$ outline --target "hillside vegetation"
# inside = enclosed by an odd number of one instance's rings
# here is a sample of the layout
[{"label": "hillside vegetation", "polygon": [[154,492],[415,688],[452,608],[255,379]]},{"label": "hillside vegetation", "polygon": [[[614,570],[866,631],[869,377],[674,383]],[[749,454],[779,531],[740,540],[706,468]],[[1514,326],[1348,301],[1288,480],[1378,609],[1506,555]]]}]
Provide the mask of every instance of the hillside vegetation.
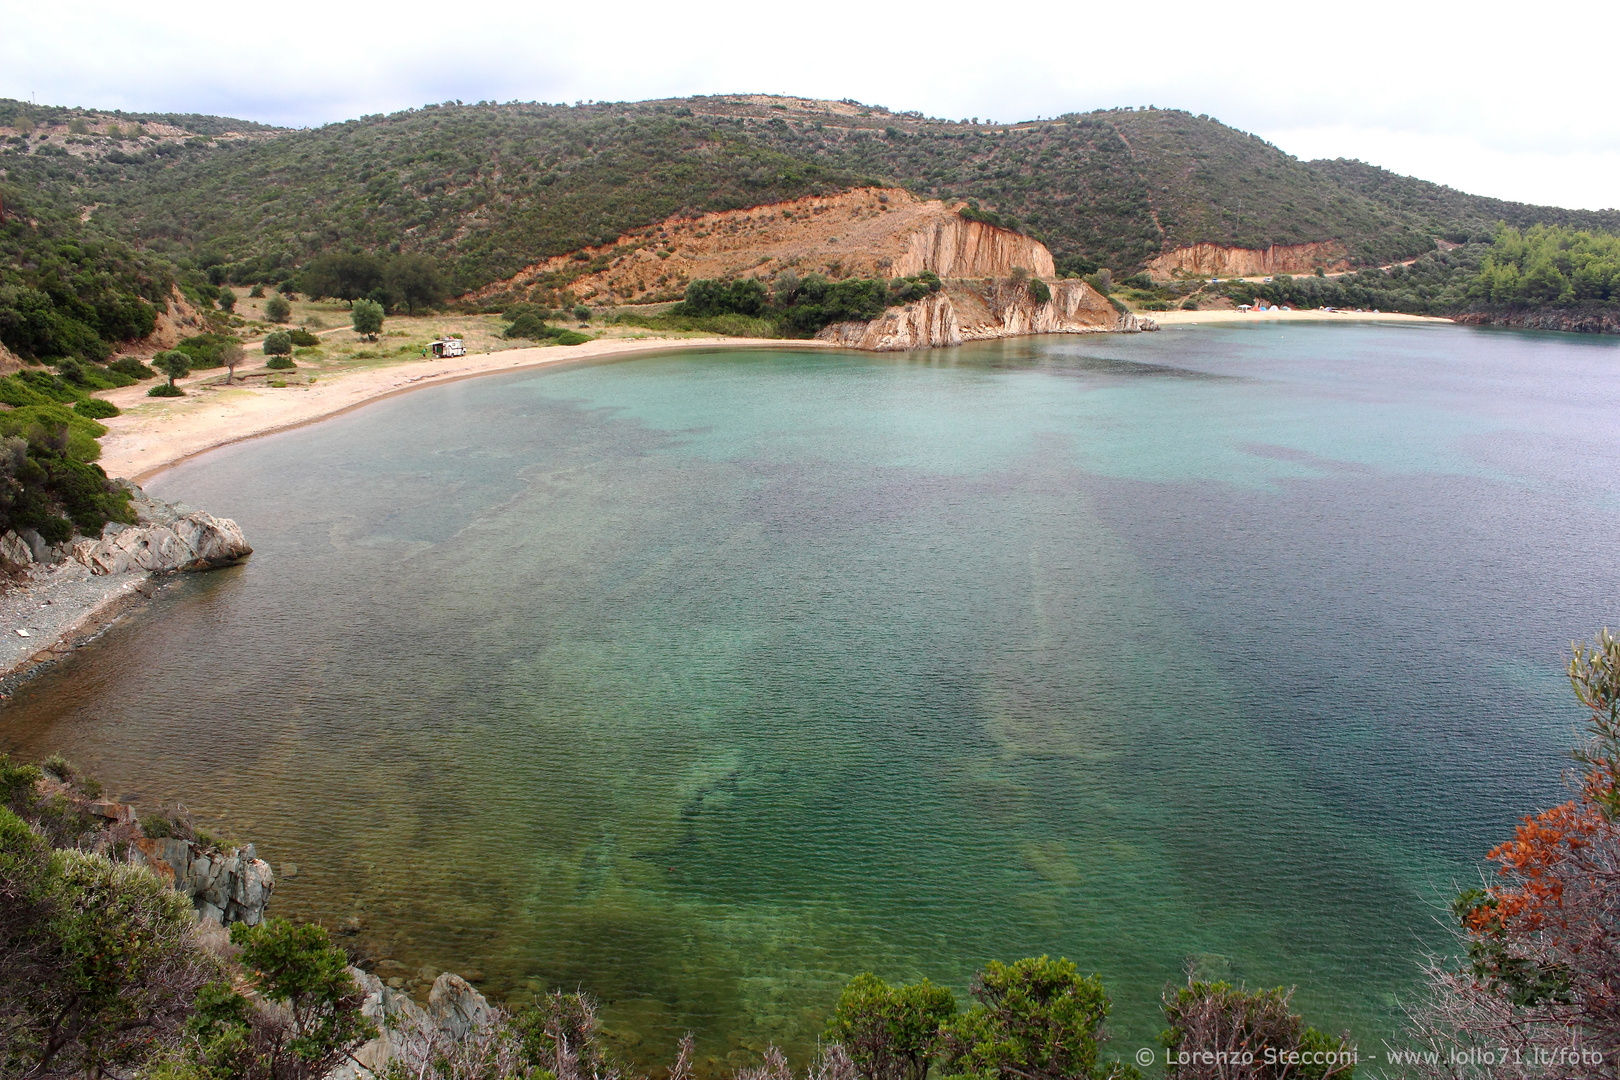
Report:
[{"label": "hillside vegetation", "polygon": [[[862,105],[760,97],[716,97],[626,104],[447,104],[298,131],[275,132],[242,122],[197,117],[188,130],[232,133],[230,138],[138,143],[94,154],[14,137],[0,161],[14,183],[52,185],[145,245],[241,281],[280,281],[316,254],[335,248],[430,254],[459,291],[509,276],[539,259],[572,252],[680,213],[732,209],[886,182],[928,197],[973,199],[1004,223],[1031,232],[1051,248],[1062,269],[1131,271],[1164,250],[1200,242],[1249,247],[1339,239],[1358,265],[1383,265],[1433,249],[1435,237],[1485,240],[1497,222],[1620,228],[1620,216],[1540,208],[1477,198],[1351,162],[1300,162],[1258,138],[1176,109],[1111,110],[1010,125],[934,119]],[[0,103],[0,120],[18,113],[17,103]]]}]

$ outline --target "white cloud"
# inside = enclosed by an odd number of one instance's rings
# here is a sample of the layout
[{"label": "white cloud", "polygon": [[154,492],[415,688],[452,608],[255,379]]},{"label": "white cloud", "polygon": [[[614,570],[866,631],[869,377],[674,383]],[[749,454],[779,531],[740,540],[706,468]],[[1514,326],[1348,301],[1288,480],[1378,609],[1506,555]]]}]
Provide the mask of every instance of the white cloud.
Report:
[{"label": "white cloud", "polygon": [[502,0],[458,7],[420,1],[319,4],[306,0],[247,6],[187,1],[155,8],[92,0],[65,7],[1,0],[6,33],[0,39],[0,93],[49,103],[160,111],[204,111],[287,124],[314,124],[445,100],[625,100],[702,93],[760,91],[861,100],[943,116],[1011,120],[1108,106],[1153,104],[1208,113],[1304,156],[1351,156],[1485,194],[1565,205],[1620,205],[1620,115],[1600,50],[1620,26],[1615,5],[1557,0],[1530,11],[1521,5],[1381,0],[1269,10],[1165,0],[1131,19],[1121,7],[1047,4],[995,7],[952,0],[910,7],[831,0],[814,5],[725,2],[698,5],[632,0],[608,5]]}]

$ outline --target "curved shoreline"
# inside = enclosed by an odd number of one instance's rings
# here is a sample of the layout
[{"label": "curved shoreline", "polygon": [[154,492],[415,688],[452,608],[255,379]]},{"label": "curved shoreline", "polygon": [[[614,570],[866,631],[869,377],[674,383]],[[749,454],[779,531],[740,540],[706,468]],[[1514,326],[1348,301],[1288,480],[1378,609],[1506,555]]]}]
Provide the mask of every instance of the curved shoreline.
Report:
[{"label": "curved shoreline", "polygon": [[[148,402],[143,385],[103,395],[127,410],[124,416],[108,419],[100,463],[109,476],[123,476],[142,484],[164,471],[221,447],[321,422],[395,395],[472,378],[592,360],[700,349],[768,348],[833,349],[826,342],[794,339],[696,338],[668,339],[601,340],[573,347],[548,346],[475,354],[453,360],[411,360],[369,370],[328,376],[313,386],[279,389],[224,388],[207,376],[180,384],[189,387],[207,387],[208,395]],[[430,365],[431,369],[418,374],[411,369]]]}]

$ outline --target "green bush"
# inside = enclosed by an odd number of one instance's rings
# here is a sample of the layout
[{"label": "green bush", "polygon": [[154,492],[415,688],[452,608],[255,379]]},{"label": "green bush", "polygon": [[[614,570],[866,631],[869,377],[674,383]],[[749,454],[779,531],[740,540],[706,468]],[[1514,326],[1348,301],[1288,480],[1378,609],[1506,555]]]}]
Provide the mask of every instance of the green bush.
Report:
[{"label": "green bush", "polygon": [[291,305],[282,295],[272,295],[264,304],[264,314],[266,319],[275,323],[285,323],[291,316]]},{"label": "green bush", "polygon": [[384,318],[384,310],[380,303],[367,299],[359,299],[354,301],[351,312],[351,320],[354,330],[371,340],[375,340],[382,329]]},{"label": "green bush", "polygon": [[546,325],[535,313],[523,312],[515,317],[511,325],[502,333],[506,339],[522,339],[537,340],[556,336],[557,331]]},{"label": "green bush", "polygon": [[293,370],[296,366],[294,361],[289,356],[283,355],[273,355],[265,363],[266,368],[278,370]]},{"label": "green bush", "polygon": [[135,380],[142,381],[149,378],[157,378],[157,373],[134,357],[123,357],[112,361],[108,365],[108,369]]},{"label": "green bush", "polygon": [[129,1075],[163,1051],[176,1046],[200,988],[219,977],[219,964],[198,946],[193,930],[196,916],[189,901],[144,869],[112,862],[108,857],[71,850],[53,852],[12,810],[0,808],[0,894],[8,898],[0,908],[0,1016],[6,1021],[5,1039],[0,1041],[0,1075]]},{"label": "green bush", "polygon": [[376,1035],[376,1028],[359,1010],[365,996],[349,973],[347,955],[331,942],[324,928],[315,924],[295,925],[281,919],[271,919],[256,927],[238,923],[231,928],[231,941],[241,949],[239,961],[250,972],[260,993],[268,1000],[287,1008],[292,1023],[272,1054],[299,1062],[302,1075],[322,1077],[349,1051]]},{"label": "green bush", "polygon": [[941,1028],[957,1014],[957,1003],[951,991],[924,980],[917,984],[892,986],[872,973],[864,973],[855,977],[843,990],[822,1037],[843,1046],[860,1074],[867,1080],[925,1080],[940,1044]]},{"label": "green bush", "polygon": [[101,419],[113,417],[120,415],[120,410],[114,405],[104,399],[91,397],[82,399],[75,403],[74,409],[78,414],[95,419]]},{"label": "green bush", "polygon": [[1046,283],[1039,278],[1032,277],[1028,283],[1028,288],[1035,302],[1042,304],[1050,302],[1052,296],[1050,288]]},{"label": "green bush", "polygon": [[1072,961],[1042,957],[1022,959],[1010,965],[992,961],[975,976],[971,990],[976,1002],[972,1009],[953,1018],[942,1030],[947,1073],[991,1080],[1099,1080],[1135,1075],[1131,1067],[1105,1063],[1098,1057],[1104,1024],[1112,1005],[1097,976],[1081,977]]},{"label": "green bush", "polygon": [[291,335],[285,331],[277,331],[268,335],[262,344],[262,351],[268,356],[290,356],[293,346]]},{"label": "green bush", "polygon": [[295,328],[287,332],[293,345],[299,347],[313,347],[319,345],[319,338],[308,330],[303,328]]},{"label": "green bush", "polygon": [[564,346],[570,346],[582,344],[594,339],[576,331],[564,329],[556,332],[553,339],[558,344]]},{"label": "green bush", "polygon": [[169,398],[185,396],[184,390],[170,383],[161,383],[147,390],[147,396],[162,398]]}]

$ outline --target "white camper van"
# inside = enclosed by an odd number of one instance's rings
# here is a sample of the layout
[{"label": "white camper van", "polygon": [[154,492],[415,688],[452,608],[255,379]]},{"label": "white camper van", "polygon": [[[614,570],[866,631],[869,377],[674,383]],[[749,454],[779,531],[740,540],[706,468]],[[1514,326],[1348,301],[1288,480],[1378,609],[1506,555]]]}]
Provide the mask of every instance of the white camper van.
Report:
[{"label": "white camper van", "polygon": [[432,356],[436,358],[457,357],[465,355],[464,341],[460,338],[447,338],[433,341],[430,345]]}]

